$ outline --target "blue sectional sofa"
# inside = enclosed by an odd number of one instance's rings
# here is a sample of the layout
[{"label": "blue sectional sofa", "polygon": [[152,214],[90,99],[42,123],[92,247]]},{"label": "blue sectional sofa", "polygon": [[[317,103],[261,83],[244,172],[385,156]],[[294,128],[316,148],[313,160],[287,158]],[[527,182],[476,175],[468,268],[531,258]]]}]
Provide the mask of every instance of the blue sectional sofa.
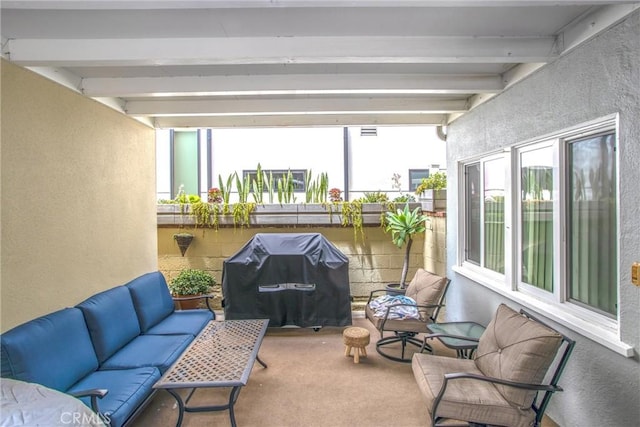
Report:
[{"label": "blue sectional sofa", "polygon": [[75,306],[57,311],[22,324],[1,335],[1,376],[41,385],[79,397],[85,404],[101,414],[104,420],[113,427],[127,425],[146,404],[154,393],[153,385],[180,355],[209,321],[215,319],[214,311],[207,309],[176,311],[163,274],[154,271],[139,277],[126,284],[96,294]]}]

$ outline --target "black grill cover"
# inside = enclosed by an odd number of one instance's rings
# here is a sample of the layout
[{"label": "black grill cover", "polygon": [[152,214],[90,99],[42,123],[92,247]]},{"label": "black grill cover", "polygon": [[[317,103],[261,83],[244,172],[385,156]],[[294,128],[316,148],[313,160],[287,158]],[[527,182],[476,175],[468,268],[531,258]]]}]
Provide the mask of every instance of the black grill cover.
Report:
[{"label": "black grill cover", "polygon": [[270,318],[269,327],[291,325],[303,327],[340,326],[352,325],[348,258],[319,233],[258,233],[234,255],[224,261],[222,278],[223,300],[225,319]]}]

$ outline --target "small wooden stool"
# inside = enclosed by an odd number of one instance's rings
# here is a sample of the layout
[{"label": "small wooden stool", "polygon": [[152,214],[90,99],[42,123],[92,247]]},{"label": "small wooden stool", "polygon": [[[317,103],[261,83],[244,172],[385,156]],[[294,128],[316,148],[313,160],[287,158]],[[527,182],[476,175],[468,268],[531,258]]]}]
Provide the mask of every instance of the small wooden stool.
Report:
[{"label": "small wooden stool", "polygon": [[368,345],[370,341],[370,334],[367,329],[359,327],[348,327],[343,332],[343,340],[346,347],[345,350],[345,356],[348,357],[351,355],[351,349],[354,348],[354,363],[359,363],[360,356],[365,357],[367,356],[366,349],[366,345]]}]

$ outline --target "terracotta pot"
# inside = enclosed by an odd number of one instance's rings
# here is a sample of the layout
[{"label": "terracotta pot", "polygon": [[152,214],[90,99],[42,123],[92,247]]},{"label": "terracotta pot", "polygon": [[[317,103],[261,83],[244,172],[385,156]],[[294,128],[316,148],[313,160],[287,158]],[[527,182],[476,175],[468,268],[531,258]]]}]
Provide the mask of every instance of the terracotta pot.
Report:
[{"label": "terracotta pot", "polygon": [[[178,308],[183,310],[196,309],[200,308],[200,304],[202,303],[202,299],[194,299],[192,300],[176,301]],[[184,297],[188,297],[193,295],[176,295],[177,298]]]},{"label": "terracotta pot", "polygon": [[386,292],[387,290],[387,295],[404,295],[406,291],[406,286],[405,288],[401,288],[399,283],[393,283],[385,285]]}]

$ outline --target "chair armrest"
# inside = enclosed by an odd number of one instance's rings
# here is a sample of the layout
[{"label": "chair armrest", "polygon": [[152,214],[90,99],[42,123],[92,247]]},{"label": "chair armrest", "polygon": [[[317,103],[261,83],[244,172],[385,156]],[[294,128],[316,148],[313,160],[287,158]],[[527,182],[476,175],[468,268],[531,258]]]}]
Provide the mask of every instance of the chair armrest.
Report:
[{"label": "chair armrest", "polygon": [[424,337],[425,341],[427,339],[443,337],[448,338],[460,339],[461,340],[473,342],[479,342],[479,338],[474,338],[466,336],[455,335],[451,334],[439,333],[433,333],[431,334],[426,334]]},{"label": "chair armrest", "polygon": [[177,297],[173,296],[172,295],[172,299],[175,301],[180,301],[193,300],[207,298],[212,298],[215,296],[211,294],[203,294],[201,295],[193,295]]},{"label": "chair armrest", "polygon": [[215,313],[210,304],[210,300],[214,298],[214,294],[201,294],[203,295],[198,295],[186,296],[178,297],[172,296],[173,301],[183,301],[200,299],[204,299],[208,309],[213,313],[213,317],[215,321]]},{"label": "chair armrest", "polygon": [[97,400],[98,398],[102,399],[104,397],[108,394],[108,389],[88,389],[87,390],[83,390],[67,393],[70,395],[77,398],[90,396],[91,400],[91,409],[96,413],[100,414],[99,406]]},{"label": "chair armrest", "polygon": [[[387,310],[385,314],[385,320],[387,320],[389,315],[394,308],[396,308],[404,306],[413,307],[419,310],[420,309],[426,309],[431,308],[444,307],[444,305],[442,304],[434,304],[424,305],[405,303],[397,303],[391,305],[387,307]],[[434,318],[430,320],[434,321]]]},{"label": "chair armrest", "polygon": [[561,387],[548,384],[543,384],[521,383],[493,377],[489,377],[470,373],[449,373],[445,375],[445,380],[443,386],[444,389],[449,380],[464,379],[470,379],[493,383],[522,389],[540,391],[556,392],[563,391]]}]

